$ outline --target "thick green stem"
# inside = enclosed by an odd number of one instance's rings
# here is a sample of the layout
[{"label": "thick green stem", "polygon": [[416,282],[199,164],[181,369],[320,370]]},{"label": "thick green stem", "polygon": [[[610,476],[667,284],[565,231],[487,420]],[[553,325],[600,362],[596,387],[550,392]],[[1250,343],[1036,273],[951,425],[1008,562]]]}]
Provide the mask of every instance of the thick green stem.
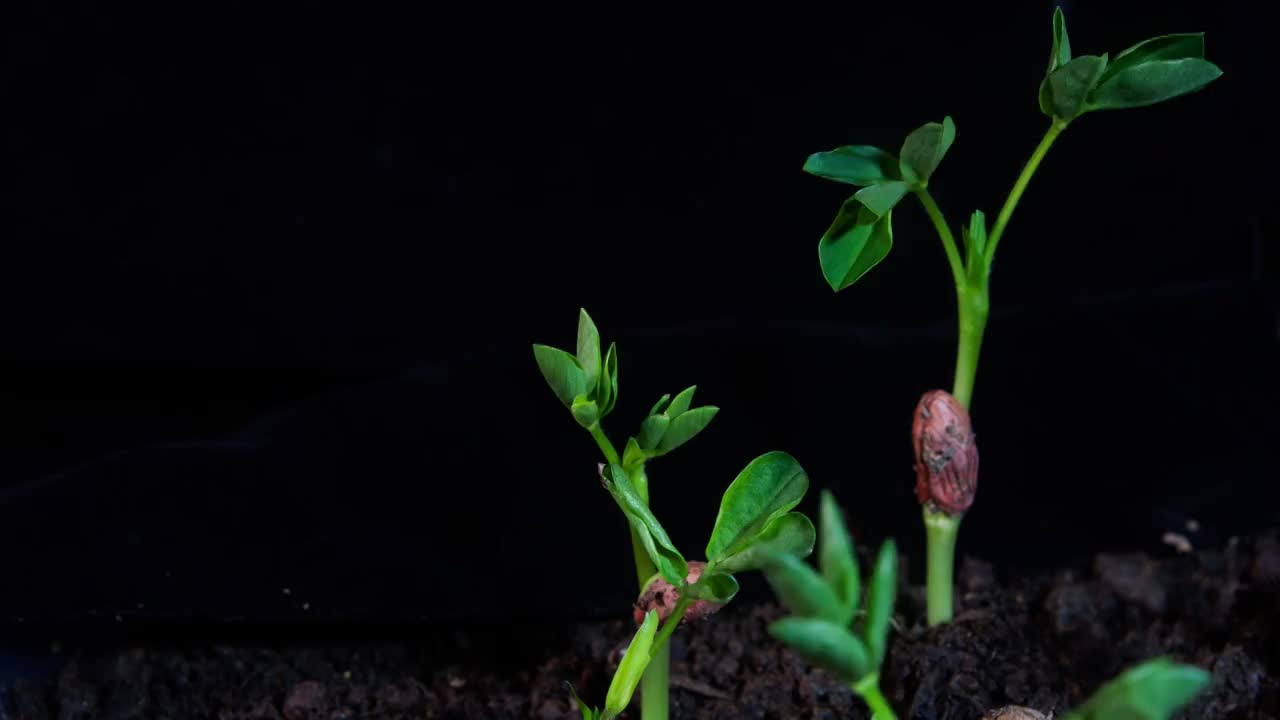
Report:
[{"label": "thick green stem", "polygon": [[864,700],[873,713],[873,720],[896,720],[896,716],[881,692],[878,685],[878,673],[871,673],[855,683],[852,687]]},{"label": "thick green stem", "polygon": [[1055,119],[1019,175],[988,236],[984,257],[985,264],[989,269],[998,244],[1014,210],[1034,173],[1056,139],[1066,127],[1068,123]]},{"label": "thick green stem", "polygon": [[987,280],[984,273],[981,277],[958,286],[957,293],[959,328],[959,337],[952,394],[966,410],[970,407],[982,343],[988,316],[989,300]]},{"label": "thick green stem", "polygon": [[602,452],[607,462],[611,464],[620,464],[620,458],[616,450],[603,431],[603,430],[598,422],[588,429],[590,433]]},{"label": "thick green stem", "polygon": [[683,618],[693,599],[682,596],[673,611],[659,631],[650,650],[650,663],[642,680],[641,717],[645,720],[667,720],[669,712],[669,681],[670,647],[667,642]]},{"label": "thick green stem", "polygon": [[961,518],[925,508],[924,512],[927,540],[927,621],[930,626],[948,622],[952,619],[953,590],[953,572],[956,538]]}]

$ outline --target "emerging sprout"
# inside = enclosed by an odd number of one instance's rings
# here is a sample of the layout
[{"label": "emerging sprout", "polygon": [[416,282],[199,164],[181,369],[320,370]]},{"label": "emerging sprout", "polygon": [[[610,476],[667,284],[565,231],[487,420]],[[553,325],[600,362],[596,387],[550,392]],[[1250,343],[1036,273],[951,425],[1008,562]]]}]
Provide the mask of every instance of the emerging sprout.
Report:
[{"label": "emerging sprout", "polygon": [[[1167,658],[1159,657],[1140,664],[1124,672],[1101,687],[1081,706],[1063,715],[1059,720],[1166,720],[1188,703],[1208,685],[1210,677],[1206,671],[1195,666],[1173,663]],[[983,720],[1048,720],[1045,715],[1029,708],[1009,706],[985,713]]]},{"label": "emerging sprout", "polygon": [[612,720],[622,713],[629,704],[633,694],[651,660],[651,650],[658,625],[658,617],[656,612],[650,612],[644,619],[630,643],[614,675],[607,693],[605,707],[601,709],[591,707],[580,698],[571,684],[566,683],[567,688],[578,707],[584,720]]}]

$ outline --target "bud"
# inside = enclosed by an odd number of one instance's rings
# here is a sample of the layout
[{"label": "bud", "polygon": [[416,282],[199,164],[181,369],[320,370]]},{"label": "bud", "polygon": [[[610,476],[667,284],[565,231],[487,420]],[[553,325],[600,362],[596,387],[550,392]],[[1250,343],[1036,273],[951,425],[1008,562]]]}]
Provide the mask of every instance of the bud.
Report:
[{"label": "bud", "polygon": [[948,392],[934,389],[924,394],[917,405],[912,430],[912,437],[915,456],[916,492],[918,500],[929,509],[958,516],[969,508],[975,497],[978,468],[978,452],[968,413]]},{"label": "bud", "polygon": [[[646,583],[633,607],[633,614],[637,623],[642,622],[649,611],[657,609],[660,621],[664,622],[674,610],[679,598],[679,592],[661,574],[657,574]],[[718,611],[723,605],[711,601],[698,599],[691,603],[686,611],[682,622],[693,622],[704,618]],[[689,561],[686,583],[692,584],[698,581],[706,566],[706,562],[696,561]]]}]

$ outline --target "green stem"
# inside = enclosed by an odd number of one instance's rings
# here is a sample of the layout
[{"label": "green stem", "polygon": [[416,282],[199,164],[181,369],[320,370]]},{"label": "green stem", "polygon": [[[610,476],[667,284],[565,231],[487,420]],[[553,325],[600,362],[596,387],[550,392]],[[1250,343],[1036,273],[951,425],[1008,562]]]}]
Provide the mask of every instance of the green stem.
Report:
[{"label": "green stem", "polygon": [[925,509],[924,516],[927,539],[927,620],[929,627],[950,621],[952,617],[953,591],[953,570],[956,539],[961,518]]},{"label": "green stem", "polygon": [[641,716],[644,720],[667,720],[669,713],[669,682],[670,648],[668,640],[683,618],[693,599],[682,595],[673,611],[659,631],[650,650],[650,663],[642,679]]},{"label": "green stem", "polygon": [[620,457],[610,441],[604,433],[598,422],[589,429],[590,434],[596,442],[603,454],[607,462],[611,464],[620,464]]},{"label": "green stem", "polygon": [[959,326],[959,337],[952,394],[960,405],[966,409],[970,407],[981,348],[988,316],[989,300],[987,279],[984,272],[980,277],[957,286],[957,295]]},{"label": "green stem", "polygon": [[1067,122],[1055,119],[1038,145],[1018,177],[988,236],[984,257],[984,263],[989,268],[1000,240],[1014,210],[1034,173],[1056,139],[1067,126]]},{"label": "green stem", "polygon": [[954,236],[947,223],[940,209],[926,188],[922,186],[915,189],[916,195],[924,207],[942,242],[954,279],[957,288],[964,285],[964,268]]},{"label": "green stem", "polygon": [[871,673],[855,683],[852,687],[864,700],[872,711],[874,720],[896,720],[896,716],[881,692],[878,685],[878,673]]}]

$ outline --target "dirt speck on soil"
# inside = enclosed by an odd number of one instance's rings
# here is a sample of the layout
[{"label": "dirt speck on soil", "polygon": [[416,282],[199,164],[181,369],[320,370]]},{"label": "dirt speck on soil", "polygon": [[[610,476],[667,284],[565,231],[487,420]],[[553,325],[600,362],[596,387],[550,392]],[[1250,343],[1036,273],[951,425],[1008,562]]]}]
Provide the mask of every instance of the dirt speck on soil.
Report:
[{"label": "dirt speck on soil", "polygon": [[[957,576],[955,621],[939,628],[925,628],[920,588],[904,587],[881,687],[901,717],[916,720],[974,720],[1007,705],[1057,717],[1124,668],[1160,654],[1210,670],[1212,686],[1177,717],[1187,720],[1280,720],[1280,535],[1275,532],[1189,553],[1099,555],[1090,566],[1003,579],[990,564],[964,557]],[[48,683],[21,682],[7,691],[4,713],[23,720],[66,719],[216,718],[227,720],[534,718],[541,720],[578,719],[563,684],[570,681],[588,701],[602,702],[618,652],[635,630],[625,607],[617,620],[561,626],[460,628],[393,643],[266,646],[141,647],[74,651],[56,679]],[[679,719],[866,719],[870,714],[853,692],[769,639],[766,626],[785,612],[775,604],[733,603],[708,620],[680,628],[672,640],[672,717]]]}]

